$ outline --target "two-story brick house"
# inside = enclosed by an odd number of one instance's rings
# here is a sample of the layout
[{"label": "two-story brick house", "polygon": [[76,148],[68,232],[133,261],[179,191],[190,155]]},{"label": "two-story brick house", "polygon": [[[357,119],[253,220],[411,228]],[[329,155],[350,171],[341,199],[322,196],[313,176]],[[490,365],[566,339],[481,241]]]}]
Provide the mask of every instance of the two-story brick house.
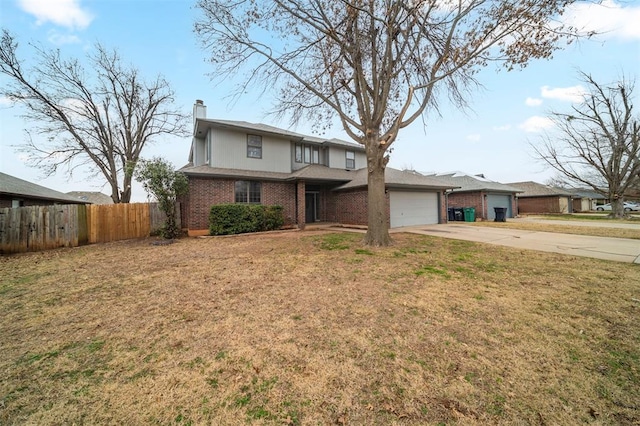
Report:
[{"label": "two-story brick house", "polygon": [[[226,203],[254,203],[283,206],[286,224],[302,227],[307,223],[322,221],[359,225],[367,225],[367,177],[364,146],[346,141],[309,136],[270,126],[239,121],[206,119],[206,106],[198,100],[194,106],[194,131],[188,164],[180,170],[189,178],[189,194],[181,203],[182,220],[191,235],[206,234],[208,227],[208,216],[211,205]],[[444,191],[453,187],[436,178],[387,168],[386,177],[391,227],[442,222],[446,220]]]}]

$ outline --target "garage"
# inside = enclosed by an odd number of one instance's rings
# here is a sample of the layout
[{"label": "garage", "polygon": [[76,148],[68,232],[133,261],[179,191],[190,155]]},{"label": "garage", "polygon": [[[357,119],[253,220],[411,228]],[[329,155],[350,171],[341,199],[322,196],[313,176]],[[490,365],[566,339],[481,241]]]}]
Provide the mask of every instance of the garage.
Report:
[{"label": "garage", "polygon": [[430,224],[436,224],[439,222],[438,207],[438,194],[434,192],[389,191],[390,203],[390,228],[408,226]]},{"label": "garage", "polygon": [[511,218],[513,217],[512,210],[511,196],[502,194],[487,194],[487,219],[491,221],[495,220],[495,212],[494,207],[498,207],[507,208],[506,217]]}]

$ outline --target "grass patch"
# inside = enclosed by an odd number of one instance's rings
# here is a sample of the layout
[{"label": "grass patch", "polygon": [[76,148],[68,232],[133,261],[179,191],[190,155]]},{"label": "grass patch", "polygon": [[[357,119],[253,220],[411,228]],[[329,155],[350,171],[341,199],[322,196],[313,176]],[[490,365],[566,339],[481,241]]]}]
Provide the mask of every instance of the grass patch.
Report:
[{"label": "grass patch", "polygon": [[356,249],[355,252],[357,254],[370,255],[374,255],[374,254],[371,250],[365,249]]},{"label": "grass patch", "polygon": [[634,265],[407,234],[395,234],[393,247],[370,249],[361,245],[362,234],[309,231],[222,239],[183,239],[161,251],[140,240],[0,258],[0,312],[4,313],[0,326],[0,425],[37,424],[214,424],[237,425],[372,424],[432,425],[443,424],[635,424],[640,422],[640,333],[638,291],[640,268]]},{"label": "grass patch", "polygon": [[354,244],[362,238],[359,234],[342,233],[335,234],[329,234],[313,238],[321,249],[330,251],[337,250],[345,250],[350,248]]},{"label": "grass patch", "polygon": [[415,275],[417,276],[421,276],[427,274],[441,276],[447,278],[451,277],[450,276],[449,274],[446,270],[438,268],[433,266],[425,265],[415,271]]}]

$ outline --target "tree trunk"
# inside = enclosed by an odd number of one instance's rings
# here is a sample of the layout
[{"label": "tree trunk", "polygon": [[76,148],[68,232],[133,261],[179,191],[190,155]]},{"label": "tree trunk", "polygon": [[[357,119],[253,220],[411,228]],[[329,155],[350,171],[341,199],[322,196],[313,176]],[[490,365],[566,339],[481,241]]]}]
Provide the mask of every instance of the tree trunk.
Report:
[{"label": "tree trunk", "polygon": [[120,202],[123,203],[129,203],[131,198],[131,185],[129,184],[121,193]]},{"label": "tree trunk", "polygon": [[120,203],[120,195],[119,190],[117,185],[114,186],[111,181],[110,181],[112,193],[111,192],[111,197],[114,204],[116,204]]},{"label": "tree trunk", "polygon": [[615,219],[623,219],[625,216],[623,199],[619,198],[615,199],[611,202],[612,210],[611,216]]},{"label": "tree trunk", "polygon": [[169,209],[165,212],[166,214],[166,220],[163,232],[162,232],[164,239],[173,239],[179,237],[179,231],[176,225],[176,207],[174,203],[173,209]]},{"label": "tree trunk", "polygon": [[373,246],[388,246],[391,242],[389,231],[388,213],[385,180],[385,170],[387,161],[384,148],[379,146],[377,138],[367,141],[367,145],[366,150],[367,154],[368,174],[368,196],[367,211],[368,217],[368,227],[365,239],[365,244]]},{"label": "tree trunk", "polygon": [[120,203],[129,203],[131,198],[131,186],[132,180],[133,170],[125,170],[123,181],[122,189],[120,192]]}]

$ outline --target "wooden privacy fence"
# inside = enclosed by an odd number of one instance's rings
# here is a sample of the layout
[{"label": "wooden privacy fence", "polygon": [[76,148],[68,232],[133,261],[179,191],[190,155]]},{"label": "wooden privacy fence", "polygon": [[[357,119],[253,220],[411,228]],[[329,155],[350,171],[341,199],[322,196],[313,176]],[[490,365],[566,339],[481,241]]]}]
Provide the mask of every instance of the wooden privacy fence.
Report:
[{"label": "wooden privacy fence", "polygon": [[[158,230],[164,225],[165,216],[159,209],[157,203],[133,203],[129,204],[95,205],[62,205],[36,206],[0,209],[0,254],[45,250],[61,247],[73,247],[89,243],[101,243],[126,239],[146,237]],[[178,226],[180,225],[179,208],[178,209]]]},{"label": "wooden privacy fence", "polygon": [[88,243],[101,243],[125,239],[147,237],[150,233],[150,227],[149,204],[122,204],[100,205],[87,205]]},{"label": "wooden privacy fence", "polygon": [[50,205],[0,209],[0,253],[11,253],[44,250],[67,246],[76,246],[87,242],[86,210],[84,205]]}]

